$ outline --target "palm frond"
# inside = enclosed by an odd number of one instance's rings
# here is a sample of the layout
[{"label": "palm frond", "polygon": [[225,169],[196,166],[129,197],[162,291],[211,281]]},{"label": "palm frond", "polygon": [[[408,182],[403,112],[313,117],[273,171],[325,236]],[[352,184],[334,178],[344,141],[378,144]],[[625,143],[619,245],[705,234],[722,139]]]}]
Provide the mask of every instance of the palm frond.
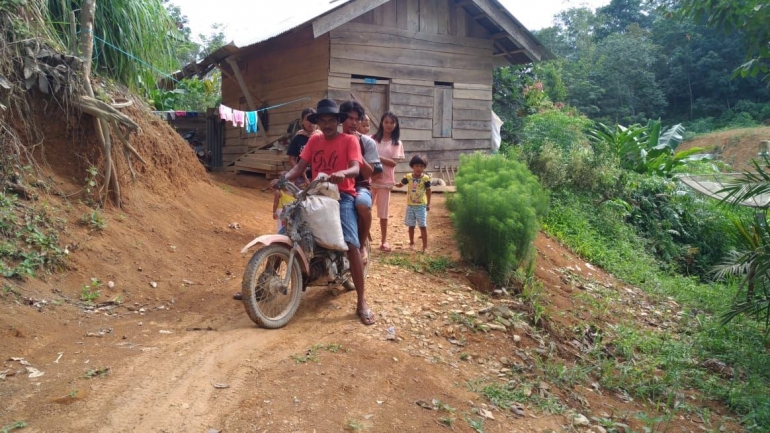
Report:
[{"label": "palm frond", "polygon": [[770,173],[766,170],[770,164],[770,160],[763,156],[764,163],[764,167],[756,160],[751,160],[756,171],[744,171],[742,174],[726,184],[718,193],[728,193],[720,202],[728,204],[738,204],[744,201],[758,197],[760,195],[770,193]]}]

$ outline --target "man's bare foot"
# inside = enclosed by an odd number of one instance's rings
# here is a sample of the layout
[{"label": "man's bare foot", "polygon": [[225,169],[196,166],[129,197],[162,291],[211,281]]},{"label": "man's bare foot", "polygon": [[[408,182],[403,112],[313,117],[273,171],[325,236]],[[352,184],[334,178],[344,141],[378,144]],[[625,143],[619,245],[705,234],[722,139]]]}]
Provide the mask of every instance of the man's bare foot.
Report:
[{"label": "man's bare foot", "polygon": [[415,249],[415,245],[414,243],[410,243],[408,247],[408,249],[413,251]]}]

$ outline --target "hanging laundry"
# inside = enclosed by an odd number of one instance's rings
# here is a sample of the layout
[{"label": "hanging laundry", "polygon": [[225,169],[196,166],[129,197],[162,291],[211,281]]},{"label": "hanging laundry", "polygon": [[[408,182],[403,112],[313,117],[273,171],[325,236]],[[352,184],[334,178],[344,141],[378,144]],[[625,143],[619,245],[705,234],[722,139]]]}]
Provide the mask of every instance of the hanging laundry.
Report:
[{"label": "hanging laundry", "polygon": [[239,127],[243,127],[244,126],[245,116],[245,112],[238,110],[233,109],[233,126]]},{"label": "hanging laundry", "polygon": [[257,112],[251,111],[246,113],[246,119],[245,123],[246,127],[246,134],[253,133],[257,133],[258,131]]},{"label": "hanging laundry", "polygon": [[186,112],[184,111],[176,111],[175,113],[177,117],[186,117]]},{"label": "hanging laundry", "polygon": [[274,107],[270,107],[266,101],[260,108],[257,112],[265,132],[269,131],[269,114],[267,110]]},{"label": "hanging laundry", "polygon": [[186,114],[187,117],[198,117],[199,113],[196,111],[187,111]]},{"label": "hanging laundry", "polygon": [[220,104],[219,109],[220,119],[226,121],[232,121],[233,119],[233,112],[232,108]]}]

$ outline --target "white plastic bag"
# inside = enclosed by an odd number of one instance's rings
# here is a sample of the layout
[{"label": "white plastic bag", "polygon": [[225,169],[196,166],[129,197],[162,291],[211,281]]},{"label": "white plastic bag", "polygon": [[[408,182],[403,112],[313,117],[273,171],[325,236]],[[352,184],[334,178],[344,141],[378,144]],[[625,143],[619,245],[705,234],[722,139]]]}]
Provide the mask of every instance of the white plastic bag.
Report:
[{"label": "white plastic bag", "polygon": [[302,217],[309,225],[314,238],[318,245],[328,249],[343,251],[347,251],[348,247],[344,240],[341,223],[339,204],[337,200],[321,195],[312,195],[307,197],[303,205],[302,213]]},{"label": "white plastic bag", "polygon": [[501,145],[501,128],[504,122],[493,110],[492,115],[492,127],[491,125],[492,133],[492,146],[491,148],[493,152],[497,152]]},{"label": "white plastic bag", "polygon": [[[335,200],[339,200],[340,196],[338,186],[329,182],[323,182],[318,184],[314,187],[308,191],[308,195],[320,195],[325,196],[331,198]],[[327,179],[330,177],[325,174],[321,172],[316,178],[316,180],[321,179]]]}]

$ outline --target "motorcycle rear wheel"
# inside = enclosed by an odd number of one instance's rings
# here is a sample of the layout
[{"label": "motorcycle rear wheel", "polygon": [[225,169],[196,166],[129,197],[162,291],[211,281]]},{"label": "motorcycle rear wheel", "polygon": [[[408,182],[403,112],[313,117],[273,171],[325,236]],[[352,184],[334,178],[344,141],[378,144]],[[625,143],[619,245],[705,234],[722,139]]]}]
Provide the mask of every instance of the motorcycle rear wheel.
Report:
[{"label": "motorcycle rear wheel", "polygon": [[[295,257],[292,269],[288,269],[290,249],[282,245],[268,245],[257,251],[250,260],[245,270],[242,285],[242,297],[248,316],[260,327],[271,329],[283,327],[289,322],[298,309],[302,293],[302,277],[299,262],[299,257]],[[287,286],[283,287],[283,281],[290,272],[289,282]]]}]

